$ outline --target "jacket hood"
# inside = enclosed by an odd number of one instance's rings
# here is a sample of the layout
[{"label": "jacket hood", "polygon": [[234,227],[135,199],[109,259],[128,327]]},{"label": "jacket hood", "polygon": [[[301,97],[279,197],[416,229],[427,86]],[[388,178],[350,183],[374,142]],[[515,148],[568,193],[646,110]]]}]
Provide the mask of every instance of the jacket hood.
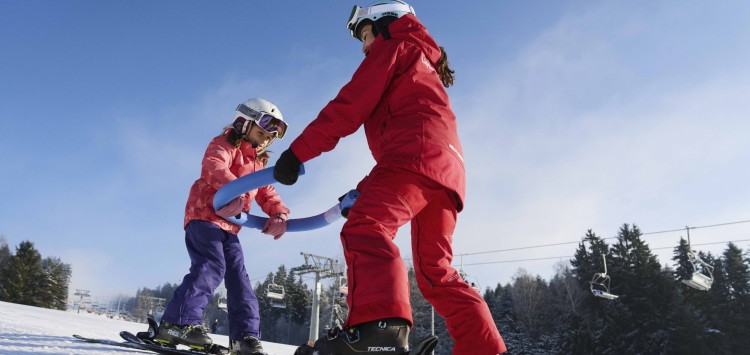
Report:
[{"label": "jacket hood", "polygon": [[389,24],[388,28],[391,38],[407,41],[418,46],[435,68],[441,56],[441,50],[435,41],[428,32],[425,26],[412,14],[407,14],[397,19]]}]

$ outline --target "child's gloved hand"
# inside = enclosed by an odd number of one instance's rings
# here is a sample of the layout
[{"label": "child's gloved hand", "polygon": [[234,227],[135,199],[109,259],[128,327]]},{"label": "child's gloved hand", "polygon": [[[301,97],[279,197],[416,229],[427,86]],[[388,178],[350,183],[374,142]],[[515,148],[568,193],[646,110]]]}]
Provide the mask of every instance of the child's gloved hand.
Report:
[{"label": "child's gloved hand", "polygon": [[287,223],[288,217],[286,213],[279,213],[275,216],[269,217],[264,226],[261,232],[265,234],[272,235],[276,241],[283,236],[286,231],[287,227]]},{"label": "child's gloved hand", "polygon": [[280,156],[274,168],[273,176],[276,180],[285,185],[292,185],[297,181],[300,171],[301,162],[294,154],[291,149],[286,149]]},{"label": "child's gloved hand", "polygon": [[244,204],[243,201],[243,196],[239,196],[232,200],[226,205],[219,209],[216,213],[219,217],[227,218],[238,215],[242,212],[242,208]]}]

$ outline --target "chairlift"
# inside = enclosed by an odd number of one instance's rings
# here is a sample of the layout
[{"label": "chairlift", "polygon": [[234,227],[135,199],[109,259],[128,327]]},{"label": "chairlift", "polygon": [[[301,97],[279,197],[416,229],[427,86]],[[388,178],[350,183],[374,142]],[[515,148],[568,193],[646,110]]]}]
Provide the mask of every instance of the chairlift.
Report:
[{"label": "chairlift", "polygon": [[217,303],[217,307],[222,310],[227,310],[227,298],[225,297],[219,297]]},{"label": "chairlift", "polygon": [[[687,254],[689,261],[694,269],[690,279],[686,279],[680,280],[685,284],[698,290],[704,291],[708,291],[711,287],[714,279],[713,274],[713,266],[705,262],[691,249],[691,245],[689,231],[690,227],[686,227],[688,242],[688,247],[690,250]],[[699,270],[698,264],[702,264],[702,270],[708,274],[706,275]]]},{"label": "chairlift", "polygon": [[339,293],[338,297],[342,298],[347,296],[348,294],[348,285],[347,278],[345,277],[341,277],[339,278],[338,279],[338,289]]},{"label": "chairlift", "polygon": [[[698,290],[704,291],[708,291],[711,287],[714,280],[713,273],[713,266],[712,266],[701,259],[698,255],[693,252],[688,252],[687,254],[694,271],[690,279],[686,279],[680,280],[685,284]],[[708,274],[702,273],[699,269],[698,264],[702,265],[702,270]]]},{"label": "chairlift", "polygon": [[284,300],[285,296],[285,292],[284,287],[275,283],[273,277],[271,283],[267,286],[266,295],[269,300],[272,307],[279,308],[286,308],[286,304]]},{"label": "chairlift", "polygon": [[477,279],[474,277],[468,274],[464,271],[462,266],[463,264],[463,255],[461,255],[460,264],[459,271],[458,269],[459,274],[463,280],[475,290],[479,293],[481,294],[481,288],[479,283]]},{"label": "chairlift", "polygon": [[611,294],[609,291],[610,282],[610,278],[607,274],[607,270],[606,255],[602,254],[603,261],[604,267],[604,273],[595,273],[590,283],[590,287],[591,291],[594,296],[610,300],[617,299],[619,296]]}]

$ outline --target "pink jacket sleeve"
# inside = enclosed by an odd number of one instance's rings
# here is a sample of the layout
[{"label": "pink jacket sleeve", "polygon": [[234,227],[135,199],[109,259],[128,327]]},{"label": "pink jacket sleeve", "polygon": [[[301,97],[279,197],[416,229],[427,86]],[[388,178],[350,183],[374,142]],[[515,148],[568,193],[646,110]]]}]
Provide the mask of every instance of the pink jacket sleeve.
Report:
[{"label": "pink jacket sleeve", "polygon": [[233,158],[233,153],[235,150],[229,143],[224,141],[220,137],[211,141],[208,146],[202,162],[202,169],[201,174],[205,181],[209,183],[216,191],[227,183],[238,178],[230,170],[231,163]]},{"label": "pink jacket sleeve", "polygon": [[259,188],[258,192],[255,197],[256,202],[267,215],[272,216],[278,213],[283,213],[290,214],[290,211],[285,205],[278,194],[273,186],[270,185]]}]

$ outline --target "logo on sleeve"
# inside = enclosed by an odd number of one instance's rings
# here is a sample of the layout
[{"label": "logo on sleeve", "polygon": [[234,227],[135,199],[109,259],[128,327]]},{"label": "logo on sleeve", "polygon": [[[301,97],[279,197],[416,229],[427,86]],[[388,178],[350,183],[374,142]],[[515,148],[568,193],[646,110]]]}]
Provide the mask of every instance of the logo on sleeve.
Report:
[{"label": "logo on sleeve", "polygon": [[426,57],[422,53],[421,60],[422,62],[427,69],[427,70],[431,71],[436,72],[435,68],[433,66]]}]

